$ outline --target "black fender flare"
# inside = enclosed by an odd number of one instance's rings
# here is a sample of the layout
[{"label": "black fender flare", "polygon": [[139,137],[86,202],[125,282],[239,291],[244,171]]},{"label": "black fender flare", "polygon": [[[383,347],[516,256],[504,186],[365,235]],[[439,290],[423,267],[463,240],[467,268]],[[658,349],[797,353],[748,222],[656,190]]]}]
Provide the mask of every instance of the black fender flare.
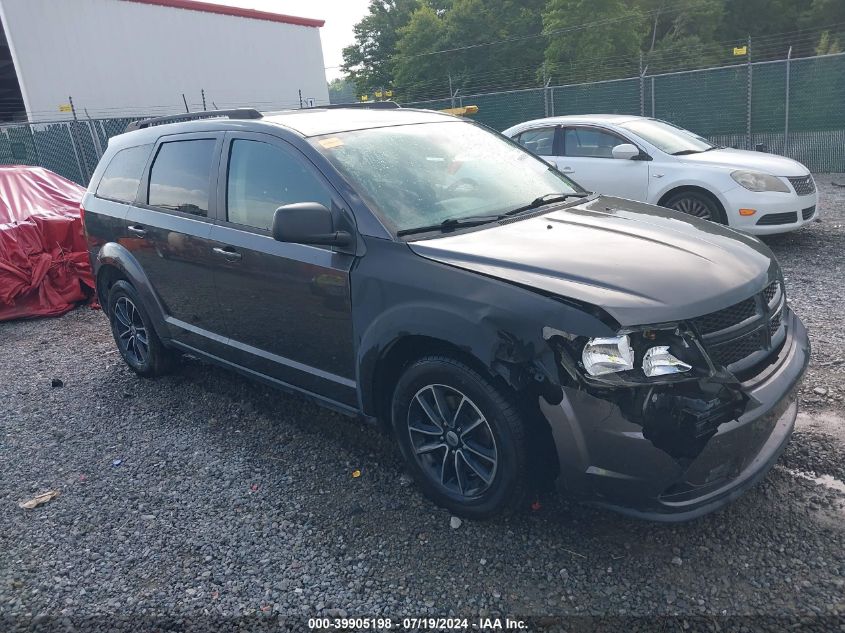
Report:
[{"label": "black fender flare", "polygon": [[153,290],[151,284],[142,267],[127,248],[115,242],[109,242],[102,247],[97,256],[97,269],[96,273],[98,287],[101,272],[105,266],[110,266],[119,270],[133,286],[141,300],[146,311],[152,321],[153,326],[160,339],[171,339],[169,329],[165,320],[165,310],[160,300]]},{"label": "black fender flare", "polygon": [[376,373],[379,363],[397,343],[410,336],[419,336],[441,341],[471,357],[483,365],[491,375],[500,377],[515,390],[520,388],[519,378],[510,368],[537,365],[538,357],[552,352],[543,342],[538,329],[537,338],[515,334],[495,308],[473,320],[457,306],[407,303],[388,309],[369,325],[362,335],[357,350],[356,364],[358,368],[359,399],[362,411],[369,416],[377,413],[378,395],[376,381]]}]

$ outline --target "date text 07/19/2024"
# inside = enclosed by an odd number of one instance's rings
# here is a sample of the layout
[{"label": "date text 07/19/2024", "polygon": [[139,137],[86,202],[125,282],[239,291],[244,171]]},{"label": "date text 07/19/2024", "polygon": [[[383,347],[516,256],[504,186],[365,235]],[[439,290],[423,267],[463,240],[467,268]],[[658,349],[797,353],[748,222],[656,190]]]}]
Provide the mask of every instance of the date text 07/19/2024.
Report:
[{"label": "date text 07/19/2024", "polygon": [[405,617],[400,620],[385,617],[367,618],[343,617],[345,618],[308,618],[308,628],[312,630],[323,630],[355,628],[361,630],[369,629],[374,631],[391,630],[395,629],[409,631],[448,630],[477,630],[482,631],[505,630],[523,630],[527,628],[526,621],[519,619],[494,617],[494,618],[483,617],[473,621],[468,618],[420,617]]}]

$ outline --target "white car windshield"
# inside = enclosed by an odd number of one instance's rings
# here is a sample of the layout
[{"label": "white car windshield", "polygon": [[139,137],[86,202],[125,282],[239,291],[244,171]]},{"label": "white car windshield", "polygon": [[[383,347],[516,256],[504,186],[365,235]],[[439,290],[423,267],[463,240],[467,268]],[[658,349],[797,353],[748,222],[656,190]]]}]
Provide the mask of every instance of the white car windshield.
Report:
[{"label": "white car windshield", "polygon": [[627,129],[664,152],[674,155],[680,155],[698,153],[715,149],[719,146],[692,132],[663,121],[652,119],[638,119],[623,123],[619,126]]},{"label": "white car windshield", "polygon": [[325,135],[311,140],[314,147],[326,157],[391,230],[400,233],[443,223],[489,218],[531,205],[539,206],[570,194],[581,197],[585,191],[544,162],[506,139],[462,120],[367,129]]}]

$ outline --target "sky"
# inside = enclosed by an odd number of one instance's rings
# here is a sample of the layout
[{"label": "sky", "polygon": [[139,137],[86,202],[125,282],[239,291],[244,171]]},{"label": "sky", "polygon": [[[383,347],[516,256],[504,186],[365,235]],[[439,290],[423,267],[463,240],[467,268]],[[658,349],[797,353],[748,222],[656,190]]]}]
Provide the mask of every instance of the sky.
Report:
[{"label": "sky", "polygon": [[277,13],[325,20],[325,25],[320,30],[327,80],[329,81],[341,75],[339,66],[342,62],[342,49],[353,42],[353,26],[363,18],[367,11],[369,0],[206,0],[217,4],[242,7]]}]

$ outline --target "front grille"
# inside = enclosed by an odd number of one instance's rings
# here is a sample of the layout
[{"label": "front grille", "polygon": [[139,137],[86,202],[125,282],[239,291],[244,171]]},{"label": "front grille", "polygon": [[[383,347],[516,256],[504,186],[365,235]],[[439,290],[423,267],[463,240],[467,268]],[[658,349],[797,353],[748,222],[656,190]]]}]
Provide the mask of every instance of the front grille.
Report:
[{"label": "front grille", "polygon": [[732,306],[693,320],[701,334],[706,334],[721,330],[723,330],[738,324],[756,314],[756,304],[753,297]]},{"label": "front grille", "polygon": [[701,336],[705,349],[715,365],[730,367],[732,371],[745,371],[768,355],[757,352],[773,350],[773,340],[781,328],[785,303],[782,286],[780,280],[775,280],[755,295],[728,307],[691,320]]},{"label": "front grille", "polygon": [[781,325],[782,319],[782,310],[780,310],[771,317],[769,325],[769,333],[770,337],[773,337],[779,329]]},{"label": "front grille", "polygon": [[765,343],[759,329],[750,333],[724,343],[719,345],[710,346],[708,349],[711,359],[715,364],[729,366],[741,360],[762,349]]},{"label": "front grille", "polygon": [[815,205],[810,207],[809,207],[802,210],[802,220],[808,220],[814,216],[816,209]]},{"label": "front grille", "polygon": [[811,175],[809,175],[802,177],[793,177],[787,178],[790,182],[799,196],[810,195],[816,191],[815,184]]},{"label": "front grille", "polygon": [[783,213],[767,214],[762,216],[757,222],[756,224],[760,226],[790,224],[797,222],[797,212],[785,212]]},{"label": "front grille", "polygon": [[768,285],[764,290],[763,294],[766,300],[766,305],[770,304],[774,298],[780,286],[780,282],[776,280]]}]

